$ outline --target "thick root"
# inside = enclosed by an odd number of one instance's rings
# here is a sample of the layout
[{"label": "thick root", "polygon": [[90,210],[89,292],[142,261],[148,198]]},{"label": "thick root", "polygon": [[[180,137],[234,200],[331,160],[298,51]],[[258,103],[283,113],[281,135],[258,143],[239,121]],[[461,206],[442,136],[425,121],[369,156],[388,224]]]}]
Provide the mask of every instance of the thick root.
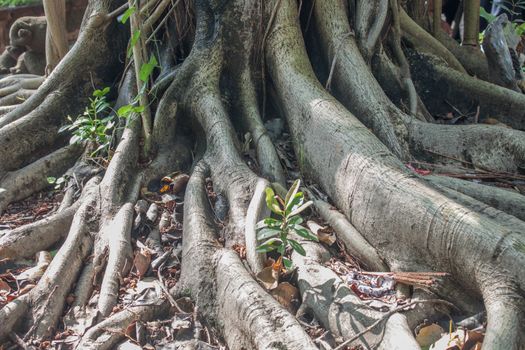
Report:
[{"label": "thick root", "polygon": [[187,187],[185,200],[182,272],[178,287],[178,291],[188,291],[203,314],[209,319],[217,322],[231,349],[253,348],[262,349],[273,349],[283,347],[290,349],[317,349],[295,318],[257,284],[246,270],[238,256],[232,251],[221,247],[218,243],[214,225],[210,219],[210,209],[207,203],[205,188],[206,169],[202,163],[195,168]]},{"label": "thick root", "polygon": [[512,215],[525,222],[525,196],[512,191],[463,180],[444,176],[428,176],[424,178],[435,184],[446,187],[476,199],[495,208]]},{"label": "thick root", "polygon": [[[286,114],[293,137],[300,149],[295,151],[309,161],[301,164],[322,187],[353,224],[378,251],[390,267],[407,268],[410,262],[422,269],[428,269],[431,265],[434,270],[448,272],[475,296],[480,297],[486,288],[482,282],[494,278],[496,272],[508,284],[523,292],[525,286],[525,276],[521,267],[525,261],[525,254],[521,247],[525,244],[521,233],[525,228],[525,224],[521,221],[519,230],[510,230],[491,218],[461,206],[422,182],[414,175],[409,173],[405,166],[389,153],[383,145],[351,114],[329,96],[315,80],[309,66],[298,66],[295,62],[305,62],[306,55],[301,35],[296,23],[296,15],[293,2],[285,1],[281,5],[268,45],[267,59],[272,77]],[[499,329],[489,326],[486,334],[497,334]],[[325,142],[322,149],[317,146],[319,138]],[[404,251],[398,250],[399,246],[408,247]],[[492,270],[483,268],[479,266],[490,266]],[[485,350],[491,345],[484,345]]]}]

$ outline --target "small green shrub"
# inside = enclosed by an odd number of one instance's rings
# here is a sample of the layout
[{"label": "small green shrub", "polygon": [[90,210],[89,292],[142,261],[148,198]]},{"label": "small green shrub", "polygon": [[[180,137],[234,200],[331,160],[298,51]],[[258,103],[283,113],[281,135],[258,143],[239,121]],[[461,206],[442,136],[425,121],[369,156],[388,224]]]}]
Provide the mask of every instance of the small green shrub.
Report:
[{"label": "small green shrub", "polygon": [[90,98],[90,103],[82,115],[78,116],[75,120],[70,116],[67,117],[71,124],[68,124],[59,129],[59,132],[71,131],[73,135],[70,140],[70,144],[78,143],[86,141],[92,141],[97,147],[91,155],[93,157],[102,154],[107,154],[111,144],[112,136],[110,132],[114,126],[115,122],[115,116],[111,114],[111,108],[107,100],[106,96],[109,92],[111,88],[107,87],[102,90],[95,90],[93,93],[93,98]]},{"label": "small green shrub", "polygon": [[275,194],[272,188],[266,188],[266,205],[278,218],[268,217],[258,223],[256,227],[258,231],[257,235],[257,239],[263,242],[257,247],[256,251],[260,253],[266,253],[272,251],[277,250],[281,257],[284,265],[287,269],[291,268],[292,262],[284,256],[289,246],[298,253],[304,256],[306,253],[302,245],[297,241],[287,236],[292,232],[306,239],[318,241],[317,236],[313,234],[306,228],[302,226],[303,219],[299,214],[311,205],[311,201],[304,203],[304,194],[298,191],[300,186],[300,180],[296,180],[288,192],[284,200]]}]

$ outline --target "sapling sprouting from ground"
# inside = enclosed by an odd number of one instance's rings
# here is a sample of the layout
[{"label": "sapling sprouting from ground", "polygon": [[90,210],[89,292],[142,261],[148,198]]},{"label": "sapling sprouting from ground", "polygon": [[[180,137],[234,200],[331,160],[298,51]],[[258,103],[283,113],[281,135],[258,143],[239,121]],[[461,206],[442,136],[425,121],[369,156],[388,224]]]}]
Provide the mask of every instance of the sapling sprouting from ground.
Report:
[{"label": "sapling sprouting from ground", "polygon": [[298,253],[304,256],[306,253],[302,245],[295,239],[289,238],[289,234],[292,233],[309,240],[318,241],[317,236],[312,233],[306,228],[302,226],[303,218],[299,215],[314,202],[310,201],[304,203],[304,196],[303,192],[299,192],[300,180],[296,180],[286,195],[284,200],[273,192],[271,187],[266,188],[266,205],[277,218],[272,217],[268,217],[258,223],[256,227],[258,231],[257,236],[258,241],[261,242],[256,251],[260,253],[266,253],[272,251],[277,250],[285,268],[289,270],[292,266],[291,260],[285,256],[288,246]]}]

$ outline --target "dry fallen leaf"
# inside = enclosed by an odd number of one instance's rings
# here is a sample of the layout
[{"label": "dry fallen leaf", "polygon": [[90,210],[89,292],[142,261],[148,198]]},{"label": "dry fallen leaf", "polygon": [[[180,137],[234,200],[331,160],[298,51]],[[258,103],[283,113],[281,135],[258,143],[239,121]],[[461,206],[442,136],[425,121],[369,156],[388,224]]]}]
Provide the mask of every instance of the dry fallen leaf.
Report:
[{"label": "dry fallen leaf", "polygon": [[151,255],[148,250],[144,250],[140,249],[142,250],[137,251],[134,259],[133,264],[136,270],[138,276],[141,277],[145,275],[149,268],[151,261]]},{"label": "dry fallen leaf", "polygon": [[440,339],[443,333],[444,333],[444,329],[440,326],[434,323],[427,326],[421,327],[416,337],[416,340],[421,347],[427,347],[433,344]]},{"label": "dry fallen leaf", "polygon": [[330,245],[334,244],[336,241],[336,237],[333,230],[329,227],[323,227],[318,224],[315,222],[311,220],[307,222],[307,225],[311,232],[318,237],[320,242]]},{"label": "dry fallen leaf", "polygon": [[280,270],[274,270],[272,266],[267,266],[269,267],[265,267],[262,271],[257,274],[257,278],[263,285],[267,290],[271,290],[276,288],[278,285],[279,274]]},{"label": "dry fallen leaf", "polygon": [[298,301],[299,297],[299,290],[288,282],[284,282],[279,284],[276,288],[271,291],[272,296],[291,313],[294,314],[297,312],[298,303],[293,301]]},{"label": "dry fallen leaf", "polygon": [[11,288],[4,280],[0,279],[0,293],[4,292],[8,292],[7,293],[11,291]]}]

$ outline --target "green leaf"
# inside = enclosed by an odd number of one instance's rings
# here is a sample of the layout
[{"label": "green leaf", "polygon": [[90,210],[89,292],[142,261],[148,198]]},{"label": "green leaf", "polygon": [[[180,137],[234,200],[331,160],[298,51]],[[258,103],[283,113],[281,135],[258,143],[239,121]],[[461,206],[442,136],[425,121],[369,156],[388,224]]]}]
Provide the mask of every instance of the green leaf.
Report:
[{"label": "green leaf", "polygon": [[101,98],[102,97],[108,94],[110,90],[110,87],[105,87],[105,88],[101,90],[97,89],[93,92],[93,96]]},{"label": "green leaf", "polygon": [[287,215],[291,212],[293,211],[303,203],[304,199],[304,194],[301,192],[297,192],[291,201],[287,204],[286,209],[286,213]]},{"label": "green leaf", "polygon": [[279,235],[280,231],[281,232],[279,229],[271,228],[262,228],[257,234],[257,238],[258,240],[262,240]]},{"label": "green leaf", "polygon": [[130,46],[129,47],[127,53],[127,57],[129,58],[132,56],[133,52],[133,47],[135,46],[139,39],[141,34],[141,31],[139,30],[135,30],[131,38]]},{"label": "green leaf", "polygon": [[73,135],[70,139],[70,144],[73,144],[78,143],[83,139],[78,135]]},{"label": "green leaf", "polygon": [[57,178],[55,177],[50,177],[52,176],[46,178],[48,183],[51,184],[55,184],[57,180]]},{"label": "green leaf", "polygon": [[144,106],[135,106],[137,107],[133,107],[133,112],[137,113],[141,113],[144,112],[145,108]]},{"label": "green leaf", "polygon": [[158,63],[154,55],[153,54],[148,62],[148,63],[143,64],[140,70],[139,77],[141,81],[146,82],[147,82],[151,74],[156,67],[157,67]]},{"label": "green leaf", "polygon": [[267,187],[265,191],[266,191],[266,202],[267,206],[270,210],[276,214],[281,215],[283,214],[283,212],[275,198],[275,195],[273,189],[269,187]]},{"label": "green leaf", "polygon": [[117,110],[117,115],[122,118],[127,118],[129,115],[133,110],[133,106],[128,104],[121,107]]},{"label": "green leaf", "polygon": [[480,7],[480,17],[484,18],[488,23],[489,23],[493,22],[496,18],[496,16],[492,15],[493,14],[487,12],[483,7]]},{"label": "green leaf", "polygon": [[259,221],[256,225],[256,229],[261,229],[265,227],[270,227],[277,228],[281,226],[283,221],[268,217],[263,220]]},{"label": "green leaf", "polygon": [[303,256],[307,255],[306,254],[306,251],[305,251],[303,246],[298,242],[292,239],[289,239],[289,242],[292,248],[298,253]]},{"label": "green leaf", "polygon": [[315,235],[309,230],[299,225],[297,225],[292,228],[295,233],[300,236],[306,239],[318,242],[319,241],[317,236]]},{"label": "green leaf", "polygon": [[297,225],[301,225],[299,224],[303,223],[303,218],[300,216],[293,216],[295,217],[291,217],[288,222],[288,225],[292,226]]},{"label": "green leaf", "polygon": [[120,16],[118,17],[118,21],[124,25],[131,16],[133,14],[136,12],[136,8],[135,6],[131,6]]},{"label": "green leaf", "polygon": [[283,264],[286,270],[291,270],[293,266],[293,264],[291,260],[285,257],[282,258]]},{"label": "green leaf", "polygon": [[306,209],[314,203],[312,201],[308,201],[308,202],[304,204],[298,208],[296,209],[287,216],[290,217],[297,215]]},{"label": "green leaf", "polygon": [[285,198],[285,202],[286,208],[288,211],[288,206],[292,198],[294,198],[299,188],[300,184],[300,180],[298,178],[293,184],[287,194]]},{"label": "green leaf", "polygon": [[256,252],[261,253],[266,253],[274,250],[277,249],[282,246],[282,242],[280,239],[276,238],[271,238],[256,248]]}]

